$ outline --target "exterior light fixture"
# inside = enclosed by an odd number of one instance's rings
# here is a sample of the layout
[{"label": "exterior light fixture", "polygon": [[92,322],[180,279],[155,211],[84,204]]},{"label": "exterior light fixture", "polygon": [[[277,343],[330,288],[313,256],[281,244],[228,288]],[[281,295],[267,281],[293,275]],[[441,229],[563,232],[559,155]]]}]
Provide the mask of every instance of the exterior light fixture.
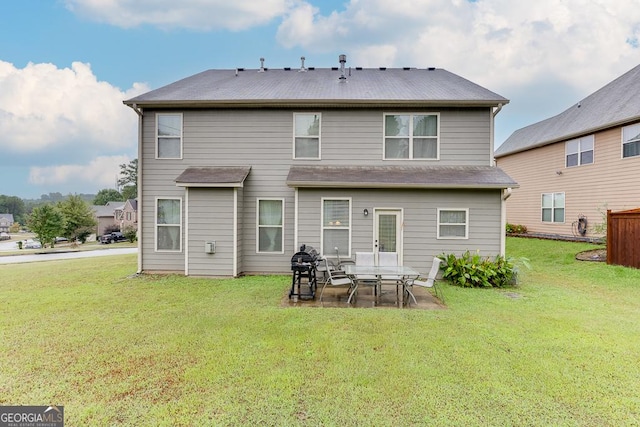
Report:
[{"label": "exterior light fixture", "polygon": [[368,209],[365,208],[363,211],[363,213],[365,217],[368,216],[369,212]]}]

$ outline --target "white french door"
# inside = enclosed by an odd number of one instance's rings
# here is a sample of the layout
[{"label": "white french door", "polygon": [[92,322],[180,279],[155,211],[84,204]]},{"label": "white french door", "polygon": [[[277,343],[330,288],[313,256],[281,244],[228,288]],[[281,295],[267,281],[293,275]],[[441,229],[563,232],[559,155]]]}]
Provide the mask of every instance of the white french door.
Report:
[{"label": "white french door", "polygon": [[399,209],[381,209],[374,209],[374,240],[373,245],[376,256],[380,252],[397,252],[399,264],[402,264],[402,211]]}]

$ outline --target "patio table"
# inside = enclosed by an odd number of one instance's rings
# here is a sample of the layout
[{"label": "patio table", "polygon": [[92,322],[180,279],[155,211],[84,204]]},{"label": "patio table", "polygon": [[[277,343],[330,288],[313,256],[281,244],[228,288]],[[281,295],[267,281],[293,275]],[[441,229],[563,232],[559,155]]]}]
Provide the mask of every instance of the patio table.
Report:
[{"label": "patio table", "polygon": [[[407,279],[417,278],[420,274],[419,272],[408,266],[372,266],[349,264],[343,266],[345,274],[357,281],[359,276],[375,276],[377,280],[374,285],[381,291],[382,277],[397,277],[401,279],[396,282],[396,302],[399,307],[403,306],[405,290]],[[381,292],[376,291],[378,296]]]}]

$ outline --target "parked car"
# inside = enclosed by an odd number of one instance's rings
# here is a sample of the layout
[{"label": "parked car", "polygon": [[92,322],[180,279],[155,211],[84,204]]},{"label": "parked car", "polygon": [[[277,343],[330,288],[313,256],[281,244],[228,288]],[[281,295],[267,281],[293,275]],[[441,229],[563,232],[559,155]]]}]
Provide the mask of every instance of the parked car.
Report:
[{"label": "parked car", "polygon": [[127,240],[126,239],[122,232],[113,232],[104,235],[100,237],[100,243],[103,244],[107,244],[119,242]]},{"label": "parked car", "polygon": [[25,249],[38,249],[42,248],[42,246],[40,242],[35,240],[29,239],[27,240],[25,240],[22,247]]},{"label": "parked car", "polygon": [[8,233],[4,232],[0,232],[0,241],[5,240],[10,240],[11,238],[11,237]]},{"label": "parked car", "polygon": [[68,239],[65,237],[56,237],[55,239],[55,243],[68,242]]}]

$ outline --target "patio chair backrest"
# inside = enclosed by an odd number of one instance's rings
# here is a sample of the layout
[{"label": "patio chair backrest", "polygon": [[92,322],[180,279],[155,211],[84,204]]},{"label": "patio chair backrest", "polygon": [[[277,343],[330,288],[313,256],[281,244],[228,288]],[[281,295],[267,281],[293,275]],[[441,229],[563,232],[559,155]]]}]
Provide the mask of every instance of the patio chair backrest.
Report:
[{"label": "patio chair backrest", "polygon": [[429,272],[427,280],[430,284],[429,286],[433,286],[433,284],[437,277],[437,275],[440,269],[440,264],[442,263],[442,259],[441,259],[437,257],[433,257],[432,266]]},{"label": "patio chair backrest", "polygon": [[378,255],[378,265],[383,266],[398,266],[398,256],[397,252],[379,252]]},{"label": "patio chair backrest", "polygon": [[372,252],[356,252],[356,257],[355,261],[356,265],[373,266],[375,265],[374,257],[374,253]]}]

